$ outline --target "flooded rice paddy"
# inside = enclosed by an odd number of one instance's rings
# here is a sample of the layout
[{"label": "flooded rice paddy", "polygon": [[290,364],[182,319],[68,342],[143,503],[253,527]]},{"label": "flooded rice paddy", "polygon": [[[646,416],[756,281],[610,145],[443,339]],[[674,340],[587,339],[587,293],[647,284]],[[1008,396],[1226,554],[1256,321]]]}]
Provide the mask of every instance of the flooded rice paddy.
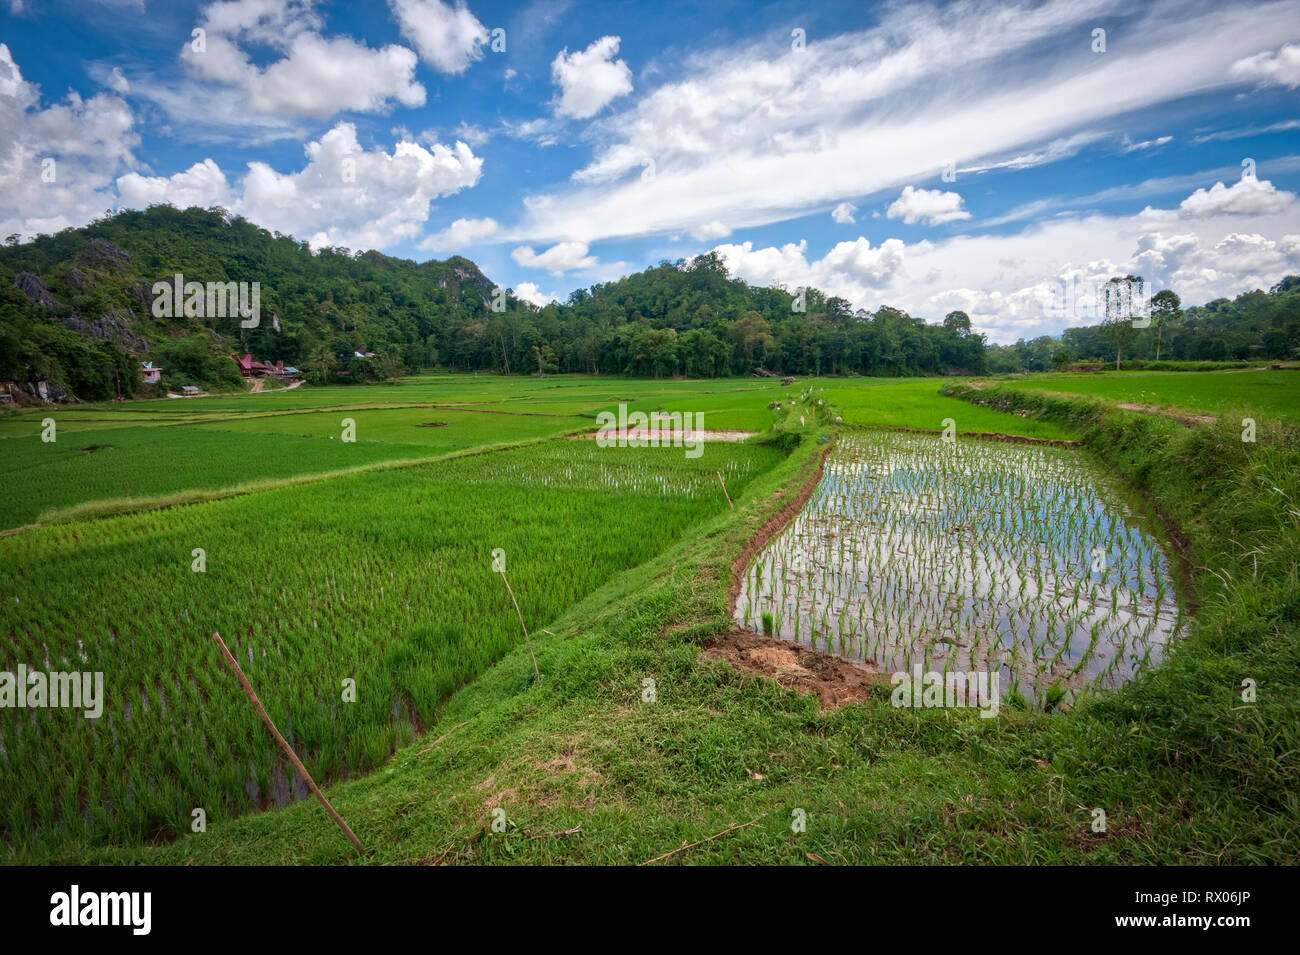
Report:
[{"label": "flooded rice paddy", "polygon": [[999,673],[1003,695],[1015,690],[1033,705],[1075,698],[1082,690],[1116,688],[1146,667],[1158,664],[1179,626],[1179,608],[1167,557],[1142,520],[1123,504],[1111,482],[1078,450],[972,440],[943,441],[938,435],[874,432],[845,434],[829,454],[821,482],[794,522],[769,541],[746,572],[734,614],[740,625],[871,665],[883,672],[950,671]]}]

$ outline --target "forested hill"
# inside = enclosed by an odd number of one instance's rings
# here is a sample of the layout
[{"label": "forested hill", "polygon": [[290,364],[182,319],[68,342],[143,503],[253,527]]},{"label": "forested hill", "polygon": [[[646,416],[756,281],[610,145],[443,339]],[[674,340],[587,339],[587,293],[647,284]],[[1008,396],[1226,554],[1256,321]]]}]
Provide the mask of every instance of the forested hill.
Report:
[{"label": "forested hill", "polygon": [[[810,288],[797,297],[780,288],[755,287],[730,276],[716,253],[667,264],[570,294],[568,301],[538,308],[504,291],[463,256],[423,263],[340,248],[312,249],[304,242],[269,232],[222,210],[155,208],[125,212],[20,245],[13,236],[0,251],[0,382],[47,382],[52,396],[101,401],[117,393],[145,395],[193,384],[209,388],[238,387],[239,373],[229,353],[249,351],[258,361],[295,366],[314,381],[373,381],[427,368],[525,373],[572,372],[645,376],[717,376],[749,374],[760,368],[784,374],[910,375],[1035,370],[1077,359],[1115,357],[1114,345],[1102,329],[1078,329],[1005,348],[989,348],[962,311],[930,323],[884,305],[871,314]],[[1125,357],[1151,357],[1159,334],[1164,358],[1287,358],[1300,349],[1300,278],[1290,277],[1272,289],[1181,311],[1177,298],[1157,329],[1135,330],[1123,345]],[[234,308],[154,315],[154,284],[180,274],[186,283],[259,283],[260,321],[244,329]],[[140,361],[151,361],[164,369],[159,385],[140,382]]]},{"label": "forested hill", "polygon": [[[49,378],[85,401],[113,395],[115,367],[121,370],[124,390],[139,377],[140,360],[153,360],[164,367],[163,385],[238,383],[239,374],[228,353],[249,350],[257,360],[283,362],[326,377],[346,368],[355,352],[373,352],[358,377],[388,377],[407,367],[419,368],[438,363],[443,342],[454,343],[459,331],[486,323],[494,285],[472,261],[459,257],[419,264],[374,252],[356,253],[346,249],[313,250],[291,237],[272,233],[222,211],[155,206],[144,212],[126,211],[83,227],[0,249],[0,379]],[[153,285],[180,273],[186,282],[259,282],[260,320],[256,328],[241,329],[239,313],[226,308],[227,317],[153,317]]]},{"label": "forested hill", "polygon": [[[163,367],[162,387],[235,385],[239,377],[229,352],[248,351],[258,360],[296,366],[315,380],[385,378],[410,370],[434,367],[526,373],[565,371],[648,376],[748,374],[760,367],[790,373],[932,374],[981,369],[984,342],[960,316],[940,327],[884,307],[873,316],[853,315],[847,302],[808,289],[801,303],[781,289],[755,288],[730,277],[716,256],[660,266],[617,281],[574,292],[568,302],[538,309],[508,293],[494,302],[494,283],[466,258],[416,263],[371,252],[331,248],[315,250],[291,237],[270,233],[224,211],[155,206],[146,211],[126,211],[79,228],[0,249],[0,380],[50,380],[83,401],[112,397],[118,371],[125,392],[150,393],[139,381],[139,361],[150,360]],[[180,273],[186,283],[260,282],[260,321],[257,328],[241,329],[239,314],[154,317],[153,285]]]}]

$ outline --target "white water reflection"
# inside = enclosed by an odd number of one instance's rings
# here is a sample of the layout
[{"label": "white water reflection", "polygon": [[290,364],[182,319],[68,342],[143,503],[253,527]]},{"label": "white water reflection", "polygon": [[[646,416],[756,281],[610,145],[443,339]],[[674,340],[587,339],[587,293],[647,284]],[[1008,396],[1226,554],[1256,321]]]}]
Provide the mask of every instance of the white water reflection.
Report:
[{"label": "white water reflection", "polygon": [[967,440],[946,443],[936,436],[878,431],[845,435],[829,456],[824,476],[810,501],[787,529],[772,539],[745,574],[735,613],[739,624],[764,630],[763,614],[771,614],[773,635],[875,665],[882,672],[908,671],[919,661],[926,669],[1001,672],[1002,686],[1040,704],[1054,685],[1070,699],[1085,687],[1114,688],[1160,660],[1178,625],[1178,605],[1166,556],[1081,452],[1054,447]]}]

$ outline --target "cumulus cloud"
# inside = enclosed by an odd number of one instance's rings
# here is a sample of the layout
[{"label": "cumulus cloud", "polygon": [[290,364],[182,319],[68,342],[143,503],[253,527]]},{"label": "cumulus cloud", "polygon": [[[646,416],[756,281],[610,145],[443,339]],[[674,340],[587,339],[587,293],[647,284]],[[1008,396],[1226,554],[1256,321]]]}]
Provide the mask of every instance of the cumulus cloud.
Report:
[{"label": "cumulus cloud", "polygon": [[874,247],[864,237],[834,245],[821,258],[809,257],[807,241],[757,248],[750,242],[715,247],[733,273],[751,282],[789,287],[812,286],[872,310],[888,304],[933,321],[955,308],[970,313],[975,328],[1000,343],[1060,332],[1064,327],[1100,321],[1099,289],[1111,275],[1143,275],[1149,292],[1171,287],[1189,304],[1270,286],[1286,275],[1300,273],[1300,231],[1289,208],[1235,213],[1229,206],[1217,212],[1185,218],[1178,209],[1144,210],[1136,215],[1064,217],[1033,224],[1014,234],[965,236],[907,244],[893,237]]},{"label": "cumulus cloud", "polygon": [[1294,89],[1300,85],[1300,44],[1284,44],[1277,52],[1265,51],[1239,60],[1232,64],[1230,71],[1231,75],[1244,79],[1255,80],[1265,84],[1275,84]]},{"label": "cumulus cloud", "polygon": [[833,209],[831,214],[834,222],[841,224],[856,224],[855,214],[858,208],[850,203],[846,201],[840,203]]},{"label": "cumulus cloud", "polygon": [[513,288],[513,292],[516,297],[539,307],[543,307],[552,302],[559,301],[559,297],[554,293],[543,293],[535,283],[529,282],[520,282]]},{"label": "cumulus cloud", "polygon": [[[863,236],[855,240],[838,243],[820,260],[808,261],[806,240],[781,246],[756,249],[750,241],[739,244],[724,244],[715,248],[731,271],[752,283],[779,286],[789,289],[812,286],[837,294],[852,289],[856,300],[861,300],[865,290],[885,285],[902,270],[907,246],[900,239],[890,238],[876,248]],[[928,249],[929,243],[922,243],[913,248]]]},{"label": "cumulus cloud", "polygon": [[306,165],[298,172],[282,173],[263,162],[251,162],[237,189],[228,185],[224,174],[211,159],[170,177],[143,177],[131,172],[118,179],[118,187],[127,205],[168,202],[176,206],[221,204],[269,229],[295,235],[318,247],[333,246],[385,249],[420,237],[433,200],[475,185],[481,174],[481,161],[465,143],[425,146],[409,140],[398,141],[390,154],[381,148],[366,150],[359,144],[353,124],[342,121],[315,141],[305,144]]},{"label": "cumulus cloud", "polygon": [[558,54],[552,64],[552,78],[559,91],[554,107],[558,115],[585,120],[595,115],[616,98],[630,93],[633,88],[631,71],[622,59],[615,60],[620,44],[620,36],[605,36],[593,42],[585,51],[568,52],[567,47]]},{"label": "cumulus cloud", "polygon": [[512,259],[520,266],[531,268],[544,268],[555,276],[577,269],[588,269],[597,265],[597,259],[593,256],[588,255],[588,244],[580,242],[561,242],[539,254],[530,246],[519,246],[511,252]]},{"label": "cumulus cloud", "polygon": [[483,47],[489,40],[489,32],[461,0],[454,5],[437,0],[389,0],[389,5],[398,21],[402,36],[413,44],[423,60],[440,72],[450,75],[460,74],[483,56]]},{"label": "cumulus cloud", "polygon": [[133,113],[120,97],[103,92],[87,99],[71,91],[63,101],[42,109],[40,87],[25,80],[7,45],[0,42],[0,234],[32,236],[82,224],[117,205],[113,178],[136,164],[134,151],[139,145]]},{"label": "cumulus cloud", "polygon": [[902,218],[905,224],[912,225],[920,222],[931,226],[970,218],[970,213],[962,208],[963,200],[959,193],[948,191],[917,189],[910,185],[904,187],[900,195],[887,209],[887,217],[891,219]]},{"label": "cumulus cloud", "polygon": [[1208,190],[1200,188],[1183,200],[1179,207],[1180,214],[1185,217],[1195,217],[1219,215],[1248,215],[1273,213],[1283,211],[1295,201],[1295,193],[1276,189],[1270,181],[1247,176],[1227,188],[1221,180]]},{"label": "cumulus cloud", "polygon": [[689,234],[698,241],[709,241],[729,236],[732,230],[720,221],[714,221],[702,224],[689,230]]},{"label": "cumulus cloud", "polygon": [[423,251],[438,250],[456,251],[471,246],[480,241],[496,235],[501,229],[500,224],[494,219],[489,217],[481,219],[459,218],[442,231],[426,237],[417,246]]},{"label": "cumulus cloud", "polygon": [[208,158],[184,171],[168,177],[146,177],[132,171],[118,178],[117,185],[122,205],[135,208],[144,208],[152,204],[169,203],[179,208],[197,206],[205,208],[216,205],[229,206],[231,202],[230,187],[225,175],[216,163]]},{"label": "cumulus cloud", "polygon": [[[327,119],[342,111],[383,112],[395,104],[415,108],[425,103],[426,89],[414,79],[418,59],[412,50],[392,43],[376,50],[347,36],[325,37],[320,31],[323,25],[310,0],[226,0],[205,6],[198,25],[203,34],[184,43],[179,56],[189,76],[180,82],[151,80],[140,85],[141,94],[159,103],[175,117],[191,123],[239,126],[265,118],[282,121],[297,118]],[[282,55],[264,66],[255,65],[248,49],[255,46],[269,47]]]}]

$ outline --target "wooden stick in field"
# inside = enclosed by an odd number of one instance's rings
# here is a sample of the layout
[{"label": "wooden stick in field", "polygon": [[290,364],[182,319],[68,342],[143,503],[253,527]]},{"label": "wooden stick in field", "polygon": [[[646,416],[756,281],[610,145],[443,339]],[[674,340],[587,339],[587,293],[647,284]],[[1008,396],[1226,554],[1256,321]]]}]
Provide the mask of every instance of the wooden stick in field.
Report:
[{"label": "wooden stick in field", "polygon": [[725,486],[725,482],[719,469],[716,473],[725,495],[732,510],[734,511],[734,505]]},{"label": "wooden stick in field", "polygon": [[332,806],[287,742],[279,732],[264,709],[259,699],[243,673],[238,663],[218,633],[214,632],[213,636],[260,716],[280,746],[295,766],[322,805],[358,850],[364,854],[366,850],[360,841],[348,825]]},{"label": "wooden stick in field", "polygon": [[764,814],[748,822],[731,826],[711,836],[693,843],[683,845],[679,848],[663,854],[640,864],[640,866],[646,866],[662,860],[686,849],[697,846],[731,832],[740,829],[753,825],[765,817],[768,813]]},{"label": "wooden stick in field", "polygon": [[518,604],[512,589],[510,586],[503,565],[499,571],[506,586],[517,613],[534,665],[536,679],[540,681],[540,673],[533,648],[531,646],[531,641]]}]

